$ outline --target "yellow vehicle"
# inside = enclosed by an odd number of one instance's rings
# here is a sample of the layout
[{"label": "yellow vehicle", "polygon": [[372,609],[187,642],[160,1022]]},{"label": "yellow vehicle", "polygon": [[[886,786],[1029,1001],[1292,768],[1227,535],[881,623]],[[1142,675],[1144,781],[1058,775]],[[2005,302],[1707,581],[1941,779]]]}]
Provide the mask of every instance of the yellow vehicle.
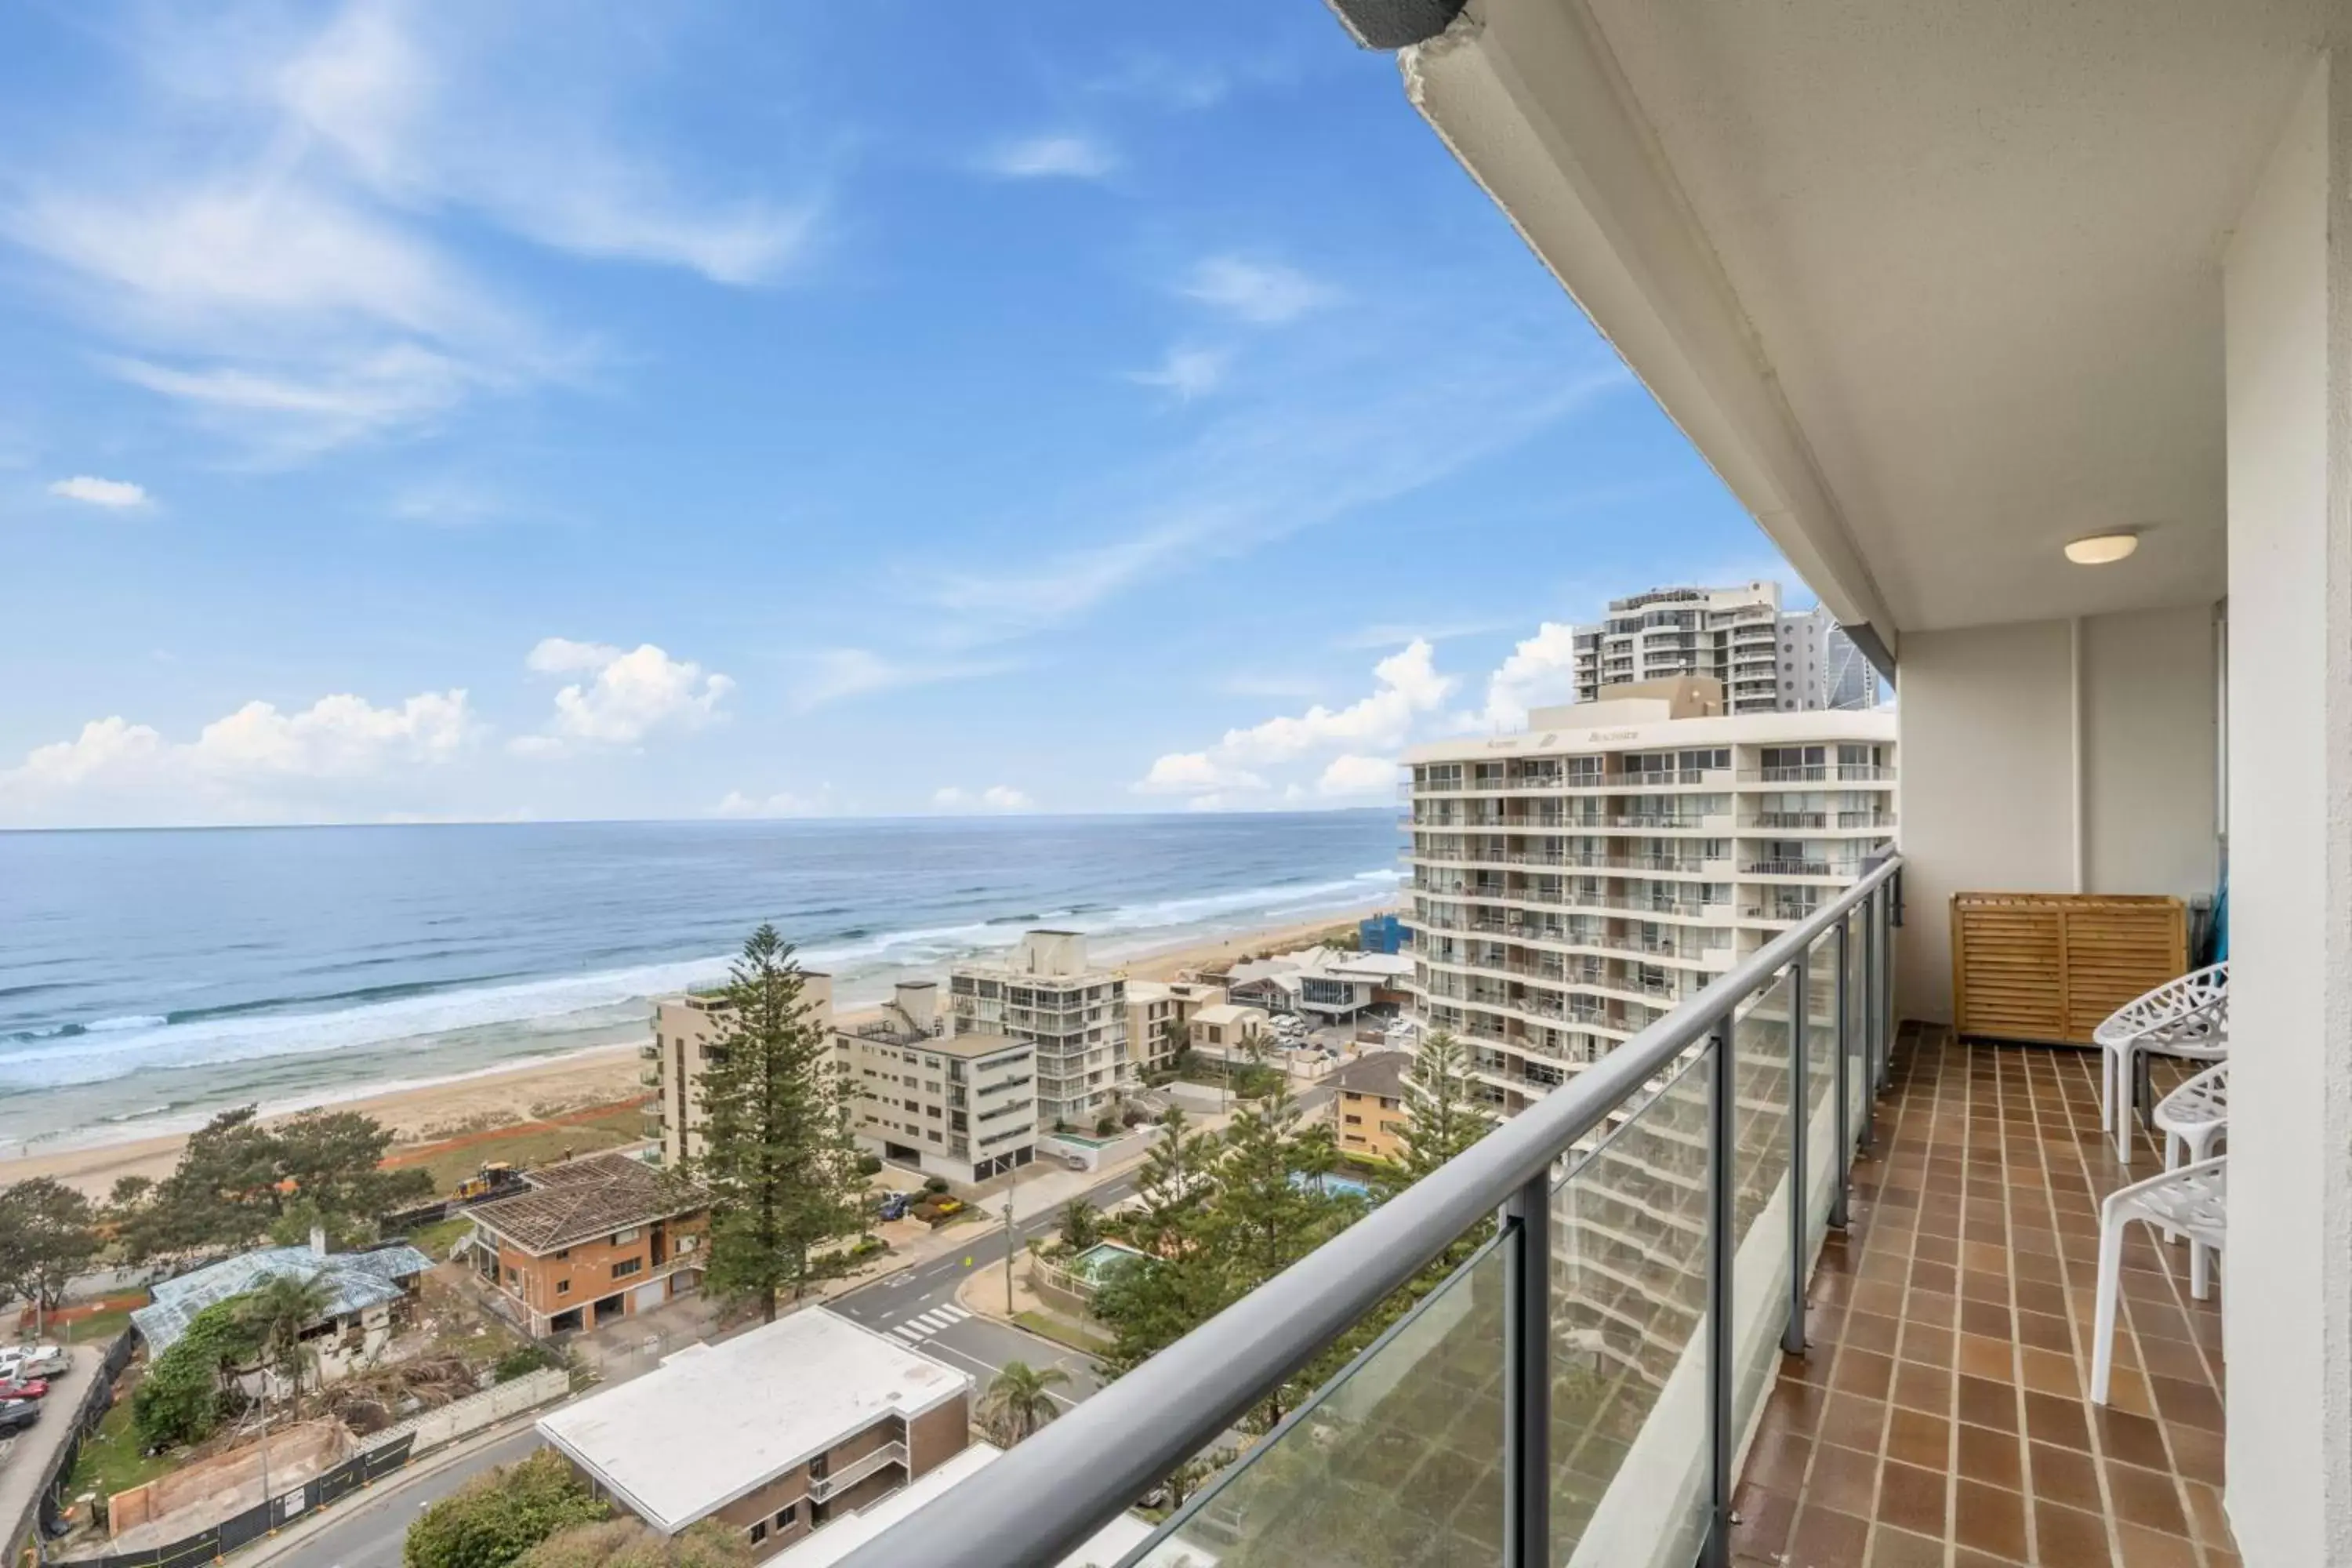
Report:
[{"label": "yellow vehicle", "polygon": [[483,1163],[475,1175],[460,1182],[453,1196],[461,1201],[485,1196],[512,1183],[515,1177],[514,1168],[509,1163],[499,1162]]},{"label": "yellow vehicle", "polygon": [[933,1206],[934,1215],[944,1217],[959,1212],[965,1206],[961,1200],[950,1198],[940,1198]]}]

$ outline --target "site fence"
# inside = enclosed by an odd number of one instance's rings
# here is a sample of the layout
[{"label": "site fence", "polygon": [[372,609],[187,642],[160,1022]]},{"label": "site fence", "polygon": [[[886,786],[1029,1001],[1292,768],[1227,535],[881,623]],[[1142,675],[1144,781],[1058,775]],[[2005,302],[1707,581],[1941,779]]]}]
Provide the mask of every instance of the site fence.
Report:
[{"label": "site fence", "polygon": [[[420,1415],[371,1437],[363,1450],[307,1481],[170,1543],[145,1549],[73,1559],[73,1568],[193,1568],[224,1555],[401,1470],[406,1464],[510,1416],[562,1398],[571,1389],[571,1375],[562,1369],[543,1369]],[[93,1392],[89,1426],[106,1411],[110,1384],[130,1355],[126,1342],[119,1357],[110,1351],[110,1369]],[[58,1473],[59,1483],[70,1471],[75,1443],[68,1444]],[[44,1519],[54,1525],[52,1510]]]},{"label": "site fence", "polygon": [[194,1568],[251,1542],[318,1509],[329,1506],[364,1486],[399,1470],[414,1456],[412,1438],[404,1436],[393,1443],[366,1450],[302,1484],[178,1541],[151,1549],[74,1560],[82,1568]]}]

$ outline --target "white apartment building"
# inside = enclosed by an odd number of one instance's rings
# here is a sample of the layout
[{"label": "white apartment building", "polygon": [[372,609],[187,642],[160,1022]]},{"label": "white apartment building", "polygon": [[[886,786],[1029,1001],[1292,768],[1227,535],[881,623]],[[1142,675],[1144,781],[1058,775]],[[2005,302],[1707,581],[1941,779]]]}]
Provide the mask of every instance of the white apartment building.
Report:
[{"label": "white apartment building", "polygon": [[1004,1035],[1035,1045],[1036,1121],[1040,1127],[1088,1130],[1109,1110],[1114,1091],[1130,1081],[1125,979],[1113,970],[1090,967],[1082,933],[1040,930],[1029,931],[1002,962],[962,962],[950,970],[951,1033]]},{"label": "white apartment building", "polygon": [[[640,1047],[640,1057],[650,1064],[641,1074],[641,1081],[656,1090],[655,1105],[647,1110],[646,1132],[660,1140],[665,1163],[674,1170],[703,1152],[700,1081],[709,1044],[724,1030],[730,1004],[723,994],[687,994],[656,1000],[652,1041]],[[811,1022],[827,1033],[833,1026],[832,978],[823,973],[803,973],[803,995]]]},{"label": "white apartment building", "polygon": [[1575,700],[1594,702],[1603,688],[1684,677],[1711,678],[1724,687],[1724,711],[1736,715],[1759,712],[1876,707],[1879,691],[1876,675],[1827,611],[1783,612],[1779,583],[1761,581],[1727,587],[1666,586],[1611,602],[1605,622],[1573,627]]},{"label": "white apartment building", "polygon": [[1191,1017],[1201,1008],[1224,1003],[1227,992],[1218,984],[1197,981],[1157,982],[1129,980],[1125,985],[1128,1055],[1136,1074],[1170,1068],[1189,1037]]},{"label": "white apartment building", "polygon": [[1536,710],[1523,733],[1432,742],[1406,753],[1411,772],[1409,924],[1413,935],[1415,1010],[1424,1031],[1445,1030],[1463,1041],[1470,1071],[1497,1111],[1513,1114],[1665,1013],[1857,877],[1866,858],[1893,844],[1896,724],[1891,712],[1771,712],[1706,716],[1711,682],[1681,681],[1596,702]]},{"label": "white apartment building", "polygon": [[833,1035],[837,1067],[850,1095],[852,1130],[862,1150],[960,1185],[971,1185],[1033,1162],[1039,1122],[1034,1046],[997,1032],[973,1030],[947,1034],[936,982],[901,982],[878,1018],[837,1028]]}]

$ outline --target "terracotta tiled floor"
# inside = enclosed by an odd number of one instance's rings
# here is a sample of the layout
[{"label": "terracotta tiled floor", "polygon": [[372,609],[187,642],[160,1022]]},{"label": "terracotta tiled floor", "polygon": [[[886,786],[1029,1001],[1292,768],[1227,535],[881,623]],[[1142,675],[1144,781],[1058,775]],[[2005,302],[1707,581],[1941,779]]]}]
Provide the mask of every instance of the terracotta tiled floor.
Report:
[{"label": "terracotta tiled floor", "polygon": [[[2189,1300],[2186,1245],[2163,1246],[2137,1226],[2126,1247],[2112,1405],[2088,1402],[2100,1195],[2162,1166],[2155,1145],[2124,1167],[2100,1140],[2097,1052],[1956,1044],[1945,1030],[1906,1030],[1879,1114],[1877,1155],[1856,1163],[1853,1227],[1831,1238],[1812,1284],[1808,1356],[1785,1360],[1738,1496],[1735,1562],[1800,1568],[2236,1568],[2239,1561],[2221,1509],[2222,1469],[2220,1285],[2209,1303]],[[2158,1092],[2175,1078],[2159,1063]]]}]

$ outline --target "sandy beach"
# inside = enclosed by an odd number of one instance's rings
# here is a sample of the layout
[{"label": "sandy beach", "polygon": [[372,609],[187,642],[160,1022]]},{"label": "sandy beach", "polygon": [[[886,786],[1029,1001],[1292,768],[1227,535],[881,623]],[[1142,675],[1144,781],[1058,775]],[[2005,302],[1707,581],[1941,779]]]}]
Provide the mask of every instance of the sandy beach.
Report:
[{"label": "sandy beach", "polygon": [[[366,1112],[392,1130],[398,1142],[414,1145],[492,1126],[531,1121],[585,1107],[608,1104],[645,1092],[637,1079],[641,1067],[634,1044],[576,1051],[429,1084],[388,1087],[380,1092],[342,1094],[312,1101]],[[100,1198],[120,1176],[137,1174],[159,1179],[171,1172],[186,1140],[184,1132],[137,1139],[40,1149],[0,1162],[0,1183],[47,1175]],[[1184,970],[1229,962],[1245,953],[1296,948],[1323,932],[1394,906],[1385,900],[1285,925],[1103,957],[1136,980],[1168,980]],[[268,1107],[273,1115],[289,1114],[307,1107],[291,1103]]]}]

